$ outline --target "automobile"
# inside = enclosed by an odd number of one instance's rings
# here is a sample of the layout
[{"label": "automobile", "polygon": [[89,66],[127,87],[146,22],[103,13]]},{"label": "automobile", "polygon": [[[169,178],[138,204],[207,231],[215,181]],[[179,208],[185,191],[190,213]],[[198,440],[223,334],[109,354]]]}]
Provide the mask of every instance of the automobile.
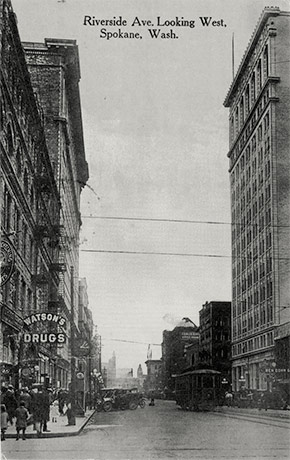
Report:
[{"label": "automobile", "polygon": [[108,412],[112,410],[114,406],[116,389],[112,388],[103,388],[98,398],[97,399],[97,404],[96,408],[98,411],[102,411]]},{"label": "automobile", "polygon": [[139,393],[137,389],[113,388],[103,388],[97,400],[97,404],[96,408],[98,411],[102,411],[108,412],[114,409],[117,410],[124,410],[128,409],[132,410],[136,410],[139,405],[142,408],[144,408],[146,404],[143,394]]}]

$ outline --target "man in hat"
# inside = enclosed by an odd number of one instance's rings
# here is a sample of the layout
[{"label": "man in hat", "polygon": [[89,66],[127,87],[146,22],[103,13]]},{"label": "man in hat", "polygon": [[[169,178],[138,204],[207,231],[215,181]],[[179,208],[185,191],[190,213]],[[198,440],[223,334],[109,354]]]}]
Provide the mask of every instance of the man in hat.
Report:
[{"label": "man in hat", "polygon": [[22,400],[25,404],[25,408],[30,412],[31,412],[31,407],[30,409],[31,403],[31,397],[28,391],[28,387],[24,387],[23,390],[22,389],[19,399],[21,403]]},{"label": "man in hat", "polygon": [[12,426],[13,424],[13,419],[15,416],[15,412],[18,405],[13,387],[10,383],[6,392],[3,398],[3,403],[6,407],[6,408],[8,415],[8,420]]},{"label": "man in hat", "polygon": [[31,411],[33,418],[34,428],[37,432],[37,437],[41,437],[42,424],[43,414],[43,399],[42,395],[41,388],[38,384],[33,384],[32,386],[31,399]]}]

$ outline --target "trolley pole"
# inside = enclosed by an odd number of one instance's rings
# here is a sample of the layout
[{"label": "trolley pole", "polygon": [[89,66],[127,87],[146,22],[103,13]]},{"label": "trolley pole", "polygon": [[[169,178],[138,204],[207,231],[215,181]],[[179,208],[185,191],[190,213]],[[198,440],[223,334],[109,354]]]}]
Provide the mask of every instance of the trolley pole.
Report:
[{"label": "trolley pole", "polygon": [[89,404],[90,410],[92,407],[92,387],[91,383],[92,378],[91,373],[92,375],[92,332],[90,329],[89,334],[89,352],[88,361],[89,359],[88,366],[88,379],[89,389],[88,387],[89,393]]},{"label": "trolley pole", "polygon": [[75,402],[76,396],[76,384],[75,377],[76,379],[75,364],[75,341],[74,308],[74,267],[72,266],[70,267],[71,285],[71,290],[70,294],[71,306],[70,325],[71,341],[71,386],[70,390],[71,394],[71,416],[68,421],[68,425],[75,425],[76,421],[75,420],[75,413],[76,405],[75,407],[76,400]]}]

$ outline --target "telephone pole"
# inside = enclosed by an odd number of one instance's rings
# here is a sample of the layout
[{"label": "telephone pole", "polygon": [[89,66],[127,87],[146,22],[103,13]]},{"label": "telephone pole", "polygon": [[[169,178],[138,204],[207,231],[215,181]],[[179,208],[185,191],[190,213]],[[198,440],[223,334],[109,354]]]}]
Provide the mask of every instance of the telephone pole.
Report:
[{"label": "telephone pole", "polygon": [[76,421],[75,420],[76,387],[76,383],[75,378],[76,378],[75,365],[75,341],[74,308],[74,267],[72,266],[70,267],[71,285],[71,291],[70,295],[71,299],[71,306],[70,323],[71,345],[71,386],[70,390],[71,394],[71,416],[68,420],[68,425],[75,425]]}]

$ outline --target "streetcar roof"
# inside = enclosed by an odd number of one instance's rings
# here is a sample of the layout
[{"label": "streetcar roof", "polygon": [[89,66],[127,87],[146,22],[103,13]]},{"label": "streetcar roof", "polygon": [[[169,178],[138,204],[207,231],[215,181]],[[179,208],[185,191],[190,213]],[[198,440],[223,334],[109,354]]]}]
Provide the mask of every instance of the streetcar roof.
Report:
[{"label": "streetcar roof", "polygon": [[218,375],[222,373],[220,372],[215,370],[209,369],[197,369],[199,370],[194,370],[190,371],[180,374],[175,375],[175,377],[179,377],[187,375],[197,375],[202,374],[202,375],[206,374],[211,375]]}]

